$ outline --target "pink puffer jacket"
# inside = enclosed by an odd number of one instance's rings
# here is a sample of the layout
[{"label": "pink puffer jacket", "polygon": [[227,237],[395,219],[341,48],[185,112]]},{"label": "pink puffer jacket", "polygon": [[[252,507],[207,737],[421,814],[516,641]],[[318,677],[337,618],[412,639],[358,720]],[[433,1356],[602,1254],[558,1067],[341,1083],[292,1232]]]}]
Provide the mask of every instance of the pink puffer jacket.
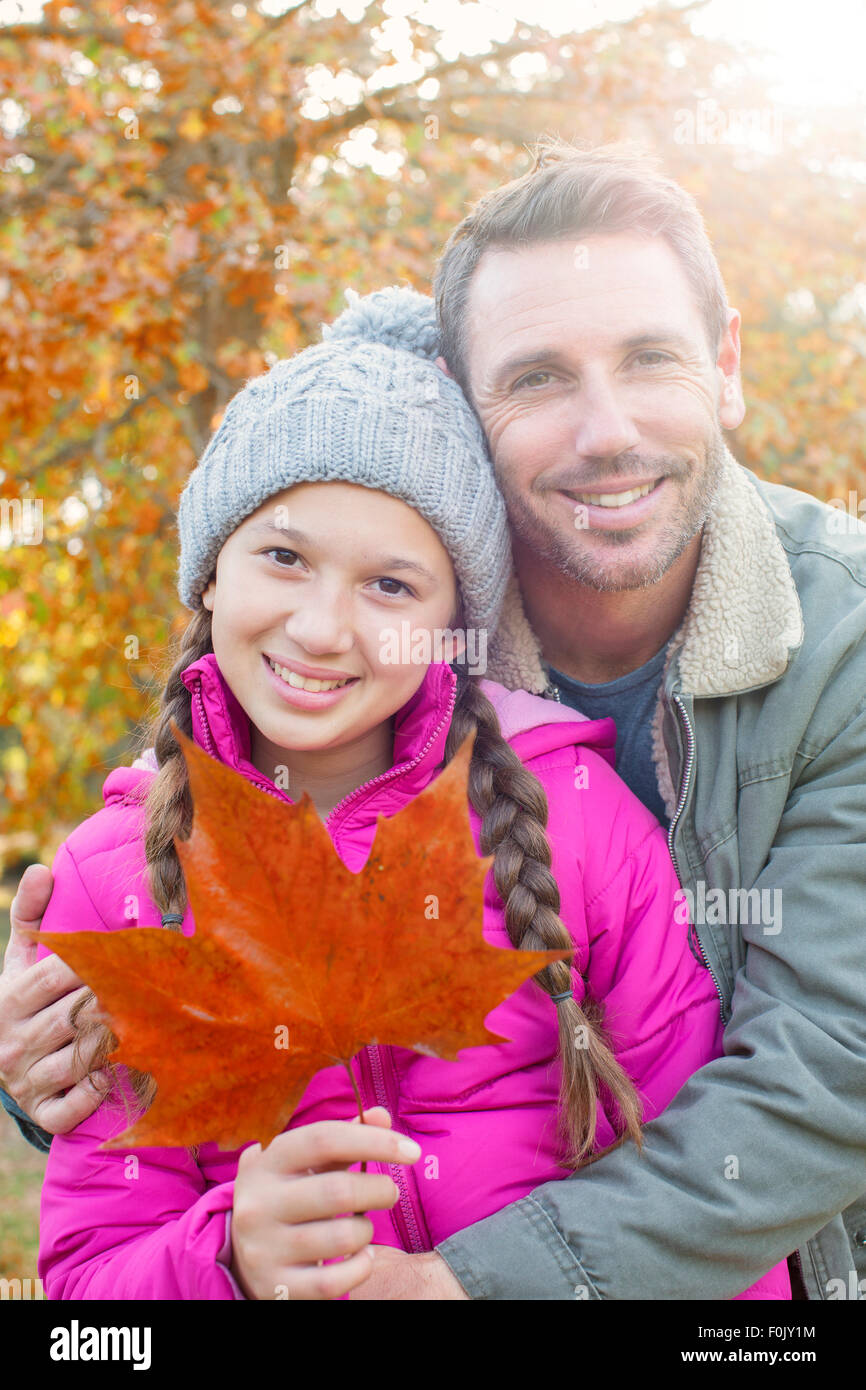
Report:
[{"label": "pink puffer jacket", "polygon": [[[675,911],[678,885],[661,826],[613,772],[614,721],[589,721],[567,708],[484,681],[505,736],[547,791],[554,872],[561,892],[561,911],[619,1057],[640,1090],[647,1122],[660,1112],[692,1073],[723,1050],[719,1002],[710,974],[694,959]],[[401,1048],[370,1046],[353,1060],[364,1104],[388,1107],[394,1128],[413,1136],[423,1149],[419,1163],[390,1170],[401,1196],[391,1212],[371,1212],[376,1242],[421,1252],[569,1171],[557,1163],[557,1018],[549,998],[530,980],[487,1016],[488,1028],[514,1041],[465,1050],[458,1062],[440,1061]],[[239,1299],[244,1296],[229,1272],[233,1186],[239,1154],[203,1143],[196,1162],[184,1149],[97,1152],[103,1140],[127,1127],[128,1119],[115,1098],[67,1135],[53,1138],[42,1192],[39,1272],[50,1299]],[[57,852],[54,893],[44,920],[44,930],[106,930],[158,924],[160,915],[148,895],[139,795],[154,772],[141,764],[113,771],[104,784],[105,807],[77,829]],[[393,816],[429,783],[441,758],[454,706],[455,678],[448,664],[431,664],[416,695],[395,716],[394,767],[344,798],[325,821],[336,851],[349,869],[357,872],[371,851],[377,815]],[[182,678],[192,694],[194,737],[200,746],[276,796],[285,796],[249,762],[249,722],[222,677],[213,655],[188,666]],[[324,1068],[312,1079],[288,1127],[357,1114],[356,1104],[343,1067]],[[489,874],[483,935],[494,945],[512,950]],[[790,1286],[784,1261],[740,1298],[789,1299]],[[604,1146],[615,1135],[601,1106],[597,1141]],[[473,834],[479,846],[479,817],[469,812]],[[574,992],[582,998],[583,979],[573,970]],[[195,930],[188,911],[183,933]]]}]

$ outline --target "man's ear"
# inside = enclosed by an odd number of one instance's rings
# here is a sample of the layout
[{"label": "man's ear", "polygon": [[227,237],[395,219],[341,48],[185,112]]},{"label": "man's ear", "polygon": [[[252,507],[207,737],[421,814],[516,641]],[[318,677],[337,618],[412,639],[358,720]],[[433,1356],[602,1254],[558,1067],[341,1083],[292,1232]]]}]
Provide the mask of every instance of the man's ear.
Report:
[{"label": "man's ear", "polygon": [[436,364],[444,373],[446,375],[454,379],[453,375],[449,369],[448,365],[444,357],[440,356],[436,360]]},{"label": "man's ear", "polygon": [[720,395],[718,411],[719,421],[724,429],[735,429],[742,421],[745,414],[745,406],[740,375],[740,314],[733,308],[729,313],[728,326],[720,345],[716,366],[720,376]]}]

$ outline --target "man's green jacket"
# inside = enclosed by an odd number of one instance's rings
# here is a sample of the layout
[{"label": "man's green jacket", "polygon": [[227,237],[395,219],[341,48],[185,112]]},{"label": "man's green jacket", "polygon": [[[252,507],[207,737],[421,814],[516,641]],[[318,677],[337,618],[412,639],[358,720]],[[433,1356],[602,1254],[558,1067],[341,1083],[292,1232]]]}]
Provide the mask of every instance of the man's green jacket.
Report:
[{"label": "man's green jacket", "polygon": [[[727,454],[719,496],[704,530],[690,606],[669,650],[653,726],[653,751],[659,786],[671,819],[669,844],[684,892],[675,914],[716,980],[725,1027],[725,1055],[699,1070],[647,1130],[642,1156],[631,1143],[449,1238],[437,1248],[473,1299],[730,1299],[778,1261],[796,1250],[809,1299],[863,1298],[866,1291],[866,525],[794,489],[762,481]],[[513,584],[506,614],[491,649],[490,678],[543,693],[548,679]]]}]

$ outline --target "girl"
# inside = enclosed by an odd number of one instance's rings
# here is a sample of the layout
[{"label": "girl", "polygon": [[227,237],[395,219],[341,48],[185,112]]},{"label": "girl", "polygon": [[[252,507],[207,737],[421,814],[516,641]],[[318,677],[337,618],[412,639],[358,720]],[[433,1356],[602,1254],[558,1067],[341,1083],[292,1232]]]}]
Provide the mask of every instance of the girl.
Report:
[{"label": "girl", "polygon": [[[709,973],[694,960],[675,914],[678,885],[660,825],[612,772],[614,726],[480,678],[487,632],[495,627],[510,569],[507,523],[479,427],[459,388],[434,365],[438,349],[433,302],[409,290],[389,289],[352,302],[319,343],[250,382],[234,397],[181,497],[180,596],[194,612],[164,693],[153,739],[156,760],[113,772],[105,784],[106,805],[60,847],[44,930],[117,929],[138,922],[194,931],[174,840],[188,835],[193,814],[184,762],[170,720],[269,795],[292,801],[308,791],[345,866],[357,872],[370,854],[378,814],[393,816],[435,778],[471,730],[476,732],[469,784],[471,828],[479,854],[496,854],[485,895],[484,937],[504,949],[577,947],[575,957],[543,970],[488,1016],[488,1027],[513,1042],[469,1049],[451,1063],[395,1047],[369,1046],[351,1064],[370,1124],[354,1125],[355,1096],[343,1067],[324,1068],[312,1079],[286,1131],[267,1147],[97,1151],[156,1090],[152,1078],[115,1067],[111,1093],[94,1116],[52,1143],[43,1191],[39,1272],[49,1298],[337,1299],[366,1280],[375,1244],[417,1254],[623,1141],[640,1143],[640,1125],[664,1108],[692,1071],[721,1052],[720,1008]],[[790,1298],[784,1262],[741,1297]],[[435,651],[436,638],[456,633],[473,662]],[[214,1085],[231,1084],[231,1058],[214,1058]],[[115,1043],[103,1024],[81,1017],[80,1031],[103,1027],[102,1063]]]}]

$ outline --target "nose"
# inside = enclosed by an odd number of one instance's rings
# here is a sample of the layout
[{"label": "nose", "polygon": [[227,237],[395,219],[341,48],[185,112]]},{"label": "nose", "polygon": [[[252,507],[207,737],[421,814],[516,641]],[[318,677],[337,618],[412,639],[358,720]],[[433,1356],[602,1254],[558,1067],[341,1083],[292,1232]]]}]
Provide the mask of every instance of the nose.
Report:
[{"label": "nose", "polygon": [[285,630],[288,638],[311,655],[320,656],[350,651],[355,641],[350,595],[336,585],[305,585],[305,591],[285,621]]},{"label": "nose", "polygon": [[575,408],[577,416],[574,435],[576,453],[582,460],[609,460],[638,446],[641,437],[627,408],[627,403],[606,376],[600,374],[584,381],[576,399]]}]

